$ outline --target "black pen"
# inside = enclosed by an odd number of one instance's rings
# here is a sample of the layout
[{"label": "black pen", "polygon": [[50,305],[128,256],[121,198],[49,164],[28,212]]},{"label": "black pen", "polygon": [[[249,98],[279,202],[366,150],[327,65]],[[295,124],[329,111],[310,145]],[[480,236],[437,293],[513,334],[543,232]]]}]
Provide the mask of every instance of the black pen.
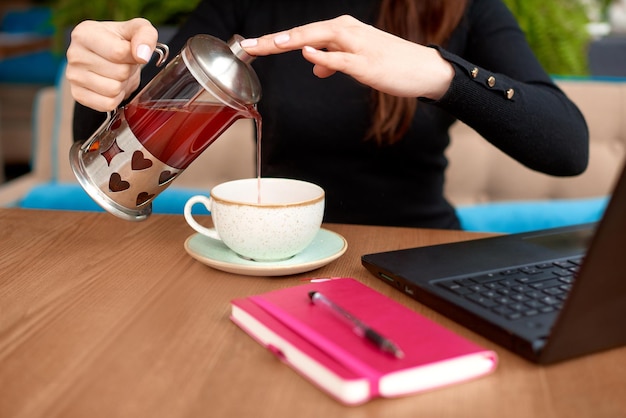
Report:
[{"label": "black pen", "polygon": [[328,308],[333,313],[353,326],[353,331],[358,335],[372,342],[382,351],[401,359],[404,355],[403,351],[393,342],[376,331],[362,321],[357,318],[319,292],[311,290],[308,294],[310,299],[314,304]]}]

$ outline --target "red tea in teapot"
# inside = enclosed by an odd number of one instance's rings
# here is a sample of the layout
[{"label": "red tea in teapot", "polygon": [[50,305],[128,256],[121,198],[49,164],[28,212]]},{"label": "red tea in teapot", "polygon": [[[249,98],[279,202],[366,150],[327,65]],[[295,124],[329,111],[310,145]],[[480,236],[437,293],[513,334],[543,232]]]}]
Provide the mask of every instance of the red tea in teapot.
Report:
[{"label": "red tea in teapot", "polygon": [[162,102],[154,103],[131,103],[125,109],[125,115],[130,128],[136,137],[151,154],[162,162],[176,168],[184,169],[228,128],[237,120],[241,118],[256,118],[257,112],[253,109],[242,111],[224,105],[195,103],[184,107],[172,106]]}]

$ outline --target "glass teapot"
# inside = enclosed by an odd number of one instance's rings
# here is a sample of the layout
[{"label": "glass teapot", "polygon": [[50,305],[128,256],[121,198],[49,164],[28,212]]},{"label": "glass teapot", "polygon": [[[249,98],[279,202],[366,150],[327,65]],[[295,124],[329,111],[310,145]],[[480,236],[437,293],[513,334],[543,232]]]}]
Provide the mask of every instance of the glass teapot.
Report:
[{"label": "glass teapot", "polygon": [[[189,39],[179,54],[125,106],[107,115],[107,119],[91,137],[83,142],[75,142],[70,151],[70,165],[80,184],[93,199],[108,212],[127,220],[144,220],[151,214],[153,200],[235,121],[242,118],[257,118],[256,106],[261,96],[260,82],[250,63],[254,58],[240,47],[241,36],[236,35],[227,43],[208,35],[197,35]],[[160,56],[157,65],[161,65],[168,57],[168,46],[158,43],[156,51]]]}]

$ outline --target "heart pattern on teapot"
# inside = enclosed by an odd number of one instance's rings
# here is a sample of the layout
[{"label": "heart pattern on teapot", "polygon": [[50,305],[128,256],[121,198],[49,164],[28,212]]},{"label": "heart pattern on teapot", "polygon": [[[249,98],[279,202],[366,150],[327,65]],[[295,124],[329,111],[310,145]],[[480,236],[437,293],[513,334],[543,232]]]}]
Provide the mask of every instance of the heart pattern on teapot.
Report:
[{"label": "heart pattern on teapot", "polygon": [[129,188],[131,184],[127,181],[123,180],[120,174],[116,172],[114,172],[110,175],[109,182],[109,189],[113,192],[120,192],[125,190]]},{"label": "heart pattern on teapot", "polygon": [[126,150],[131,157],[123,160],[111,163],[113,159],[126,151],[118,145],[118,139],[114,138],[105,150],[101,148],[103,144],[99,140],[90,152],[97,151],[105,161],[110,171],[108,182],[109,192],[119,194],[120,197],[112,198],[118,203],[130,207],[134,204],[138,207],[143,206],[152,201],[159,191],[166,187],[180,172],[161,163],[158,159],[154,160],[151,154],[143,150]]},{"label": "heart pattern on teapot", "polygon": [[131,162],[131,166],[132,170],[144,170],[151,167],[153,163],[150,159],[145,158],[142,151],[137,150],[133,153]]},{"label": "heart pattern on teapot", "polygon": [[165,170],[160,173],[159,178],[159,185],[162,185],[173,179],[179,173],[173,173],[169,170]]},{"label": "heart pattern on teapot", "polygon": [[142,192],[137,195],[136,204],[138,206],[140,206],[150,200],[155,196],[155,194],[151,194],[147,192]]}]

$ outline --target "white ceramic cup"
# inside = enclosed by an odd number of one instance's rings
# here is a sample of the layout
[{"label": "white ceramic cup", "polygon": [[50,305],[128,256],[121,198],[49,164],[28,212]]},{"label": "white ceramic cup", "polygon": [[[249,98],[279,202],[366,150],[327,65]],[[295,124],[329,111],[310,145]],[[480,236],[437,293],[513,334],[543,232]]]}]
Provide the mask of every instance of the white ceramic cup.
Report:
[{"label": "white ceramic cup", "polygon": [[[258,261],[276,261],[290,258],[302,251],[311,243],[320,229],[323,217],[325,201],[325,194],[323,189],[317,185],[303,181],[283,178],[252,178],[225,182],[214,187],[210,192],[210,197],[202,195],[194,195],[185,203],[184,216],[189,225],[199,233],[222,242],[241,257]],[[191,207],[200,202],[210,211],[215,228],[208,228],[199,224],[193,216]]]}]

